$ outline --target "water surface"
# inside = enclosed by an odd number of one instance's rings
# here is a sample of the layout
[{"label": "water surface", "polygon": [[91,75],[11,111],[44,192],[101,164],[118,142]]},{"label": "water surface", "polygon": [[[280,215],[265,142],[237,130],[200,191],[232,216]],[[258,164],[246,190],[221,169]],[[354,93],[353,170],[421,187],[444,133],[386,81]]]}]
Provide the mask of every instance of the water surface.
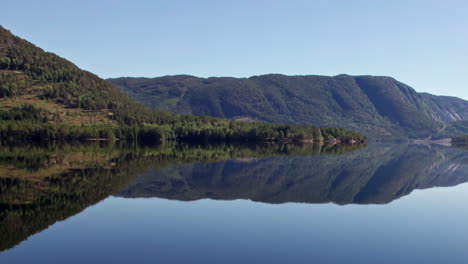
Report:
[{"label": "water surface", "polygon": [[45,148],[30,146],[3,148],[0,155],[0,263],[342,263],[467,263],[468,255],[463,248],[468,242],[466,202],[468,195],[468,154],[465,150],[440,146],[373,144],[366,147],[308,146],[213,146],[206,147],[166,146],[141,148],[94,144],[81,146],[49,146]]}]

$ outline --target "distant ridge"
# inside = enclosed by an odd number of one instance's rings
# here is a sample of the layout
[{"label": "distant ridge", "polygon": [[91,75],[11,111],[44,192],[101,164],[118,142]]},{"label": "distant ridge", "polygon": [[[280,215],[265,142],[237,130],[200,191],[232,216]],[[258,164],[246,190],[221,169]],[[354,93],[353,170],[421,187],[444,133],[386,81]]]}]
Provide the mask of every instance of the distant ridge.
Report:
[{"label": "distant ridge", "polygon": [[253,120],[260,120],[273,123],[310,124],[319,126],[332,127],[337,126],[356,130],[374,137],[413,138],[436,138],[456,136],[468,132],[468,101],[453,97],[432,95],[427,93],[419,93],[409,86],[390,77],[337,75],[333,77],[308,75],[304,76],[289,76],[278,74],[270,74],[246,78],[217,77],[203,78],[186,75],[167,76],[155,78],[123,78],[107,79],[111,83],[134,99],[148,106],[178,113],[198,115],[207,115],[232,119],[243,118]]}]

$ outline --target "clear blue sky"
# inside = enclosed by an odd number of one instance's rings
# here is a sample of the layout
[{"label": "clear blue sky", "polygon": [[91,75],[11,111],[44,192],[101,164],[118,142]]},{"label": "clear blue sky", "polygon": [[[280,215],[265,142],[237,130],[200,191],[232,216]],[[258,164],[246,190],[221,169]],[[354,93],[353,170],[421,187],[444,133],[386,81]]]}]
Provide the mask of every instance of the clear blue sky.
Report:
[{"label": "clear blue sky", "polygon": [[443,95],[452,95],[468,99],[468,0],[325,0],[321,1],[305,0],[269,1],[243,0],[230,1],[216,0],[87,1],[50,0],[32,1],[2,1],[0,24],[20,36],[47,50],[69,59],[80,67],[95,73],[102,77],[138,76],[153,77],[165,75],[188,74],[204,77],[213,76],[229,76],[244,77],[266,73],[334,75],[344,73],[356,75],[380,75],[391,76],[410,85],[417,90]]}]

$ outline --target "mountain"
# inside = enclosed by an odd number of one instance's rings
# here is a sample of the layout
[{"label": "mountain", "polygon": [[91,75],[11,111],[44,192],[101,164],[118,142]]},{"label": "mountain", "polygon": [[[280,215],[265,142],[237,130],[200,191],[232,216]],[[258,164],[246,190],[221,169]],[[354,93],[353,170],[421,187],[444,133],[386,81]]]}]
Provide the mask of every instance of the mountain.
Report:
[{"label": "mountain", "polygon": [[415,138],[437,138],[458,135],[468,131],[468,101],[453,97],[439,96],[423,93],[418,93],[412,88],[390,77],[360,76],[339,75],[334,77],[320,76],[288,76],[275,74],[245,78],[231,78],[227,77],[205,78],[183,75],[154,78],[125,78],[107,79],[111,83],[134,99],[150,107],[155,107],[176,113],[214,116],[231,119],[258,120],[274,123],[309,124],[325,127],[332,127],[336,126],[356,130],[374,137]]},{"label": "mountain", "polygon": [[31,140],[68,139],[125,139],[134,141],[157,142],[164,140],[201,141],[318,141],[336,138],[345,140],[354,139],[365,140],[364,136],[354,132],[340,129],[322,129],[310,126],[291,126],[238,122],[232,122],[218,118],[179,115],[148,108],[136,102],[104,80],[89,72],[80,69],[72,63],[54,54],[49,53],[14,35],[0,26],[0,140]]}]

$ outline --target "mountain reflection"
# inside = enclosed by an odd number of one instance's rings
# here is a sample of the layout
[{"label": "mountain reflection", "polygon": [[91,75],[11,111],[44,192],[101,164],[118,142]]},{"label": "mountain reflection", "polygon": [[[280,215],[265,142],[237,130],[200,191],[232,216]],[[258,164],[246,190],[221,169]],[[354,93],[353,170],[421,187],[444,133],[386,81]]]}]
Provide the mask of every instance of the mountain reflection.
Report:
[{"label": "mountain reflection", "polygon": [[34,146],[0,146],[0,251],[13,247],[33,234],[41,231],[58,221],[63,220],[112,195],[129,198],[144,197],[155,197],[187,201],[207,198],[223,200],[244,199],[268,203],[298,202],[302,203],[371,204],[385,204],[410,193],[415,189],[422,189],[440,186],[452,186],[468,181],[468,152],[460,149],[437,146],[372,144],[366,147],[359,145],[239,145],[193,146],[171,144],[152,147],[145,147],[112,143],[91,144]]},{"label": "mountain reflection", "polygon": [[447,147],[419,145],[380,145],[376,144],[359,151],[336,155],[289,156],[247,160],[230,160],[213,163],[198,163],[175,166],[159,170],[150,170],[114,195],[128,198],[143,197],[156,197],[180,200],[194,200],[206,198],[223,200],[244,199],[268,203],[283,203],[290,202],[313,203],[360,204],[384,204],[409,194],[415,189],[423,189],[435,187],[452,186],[468,181],[468,152]]},{"label": "mountain reflection", "polygon": [[44,229],[58,221],[63,220],[108,197],[147,171],[151,171],[180,164],[199,162],[215,162],[228,159],[248,160],[274,156],[282,156],[293,155],[300,156],[324,153],[338,154],[361,149],[362,145],[243,145],[192,146],[171,144],[152,147],[146,147],[108,143],[88,143],[90,144],[33,146],[0,146],[0,251],[13,247],[31,235]]}]

